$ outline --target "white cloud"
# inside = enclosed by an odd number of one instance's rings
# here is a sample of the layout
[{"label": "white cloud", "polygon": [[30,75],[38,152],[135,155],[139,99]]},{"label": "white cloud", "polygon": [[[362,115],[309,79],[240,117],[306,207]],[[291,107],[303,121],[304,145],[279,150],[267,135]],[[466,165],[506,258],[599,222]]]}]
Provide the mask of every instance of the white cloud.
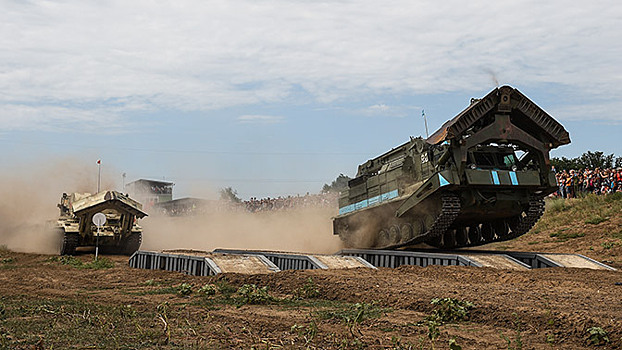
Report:
[{"label": "white cloud", "polygon": [[[61,2],[0,0],[0,106],[41,106],[26,114],[48,115],[53,121],[101,118],[101,111],[82,107],[115,101],[119,119],[124,111],[168,109],[187,111],[201,111],[233,106],[289,101],[295,89],[303,89],[311,99],[321,103],[367,99],[370,95],[433,93],[452,91],[478,91],[495,86],[495,80],[503,84],[536,86],[550,84],[570,87],[593,103],[606,108],[611,101],[590,100],[605,91],[611,96],[622,96],[619,60],[622,55],[619,34],[622,30],[622,6],[599,0],[573,5],[561,0],[545,2],[537,1],[398,1],[382,4],[375,1],[272,1],[228,0],[155,3],[144,0],[95,2],[71,0]],[[30,116],[20,122],[0,116],[0,128],[25,127],[42,118]],[[622,118],[609,110],[608,118]]]},{"label": "white cloud", "polygon": [[242,115],[237,118],[238,122],[243,123],[256,123],[269,124],[280,123],[284,121],[284,119],[282,116],[260,115]]},{"label": "white cloud", "polygon": [[394,117],[406,117],[414,115],[420,113],[421,107],[416,106],[398,105],[388,105],[384,103],[378,103],[359,110],[355,110],[350,113],[357,115],[371,116]]},{"label": "white cloud", "polygon": [[123,120],[115,108],[104,108],[100,107],[94,108],[65,107],[46,105],[33,105],[5,104],[0,106],[0,127],[5,130],[14,130],[36,128],[51,131],[58,131],[79,130],[88,132],[106,134],[127,132],[130,122]]}]

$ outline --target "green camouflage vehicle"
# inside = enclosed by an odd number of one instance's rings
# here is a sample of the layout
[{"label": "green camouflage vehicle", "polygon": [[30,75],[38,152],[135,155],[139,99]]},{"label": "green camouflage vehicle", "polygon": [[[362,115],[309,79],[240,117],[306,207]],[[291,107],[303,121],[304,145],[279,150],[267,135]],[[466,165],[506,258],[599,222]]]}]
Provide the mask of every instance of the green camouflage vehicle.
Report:
[{"label": "green camouflage vehicle", "polygon": [[142,211],[142,205],[136,201],[119,192],[113,191],[103,191],[93,195],[86,193],[74,193],[70,195],[64,193],[58,205],[60,212],[60,217],[56,222],[55,227],[61,238],[60,255],[73,255],[77,247],[84,246],[95,246],[97,238],[97,228],[92,221],[93,215],[100,212],[106,215],[106,223],[100,228],[99,237],[99,246],[105,251],[130,255],[139,249],[142,239],[142,229],[135,221],[148,215]]},{"label": "green camouflage vehicle", "polygon": [[563,126],[516,89],[506,86],[495,89],[481,99],[472,99],[469,107],[447,122],[429,138],[412,138],[406,143],[360,165],[356,178],[349,181],[348,189],[341,194],[339,201],[339,214],[333,221],[334,231],[349,247],[391,249],[423,243],[439,248],[452,248],[474,246],[512,239],[528,232],[544,212],[544,197],[557,190],[555,175],[551,168],[549,150],[570,143],[569,135]]}]

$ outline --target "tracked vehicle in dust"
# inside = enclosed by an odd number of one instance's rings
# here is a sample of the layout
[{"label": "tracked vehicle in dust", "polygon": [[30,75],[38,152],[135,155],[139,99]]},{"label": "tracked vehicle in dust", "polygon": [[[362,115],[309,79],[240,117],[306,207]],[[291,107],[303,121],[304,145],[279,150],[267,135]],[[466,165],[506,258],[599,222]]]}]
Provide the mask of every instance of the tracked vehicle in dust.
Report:
[{"label": "tracked vehicle in dust", "polygon": [[412,137],[408,142],[360,165],[356,177],[349,181],[348,189],[341,193],[339,201],[339,215],[333,219],[334,232],[350,247],[364,248],[391,249],[423,243],[446,249],[473,246],[512,239],[528,232],[544,212],[544,197],[556,190],[556,179],[550,163],[549,150],[571,142],[565,128],[515,88],[504,86],[495,89],[480,99],[472,99],[470,105],[428,138]]},{"label": "tracked vehicle in dust", "polygon": [[[82,193],[63,194],[59,204],[60,215],[54,226],[56,231],[60,237],[60,255],[73,255],[77,247],[84,246],[95,246],[97,239],[101,250],[130,255],[139,249],[142,241],[142,227],[137,224],[136,220],[147,216],[140,203],[117,191],[103,191],[96,194]],[[100,212],[106,215],[106,221],[99,231],[99,240],[97,236],[97,228],[92,221],[93,215]]]}]

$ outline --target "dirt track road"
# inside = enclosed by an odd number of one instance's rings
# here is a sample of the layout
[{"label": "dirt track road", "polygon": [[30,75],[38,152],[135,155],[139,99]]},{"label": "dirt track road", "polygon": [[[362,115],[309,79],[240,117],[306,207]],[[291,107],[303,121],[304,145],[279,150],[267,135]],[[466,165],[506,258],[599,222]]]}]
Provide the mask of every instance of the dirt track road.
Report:
[{"label": "dirt track road", "polygon": [[[588,328],[599,327],[608,332],[609,342],[598,349],[622,349],[622,284],[622,272],[553,268],[528,271],[518,271],[468,267],[403,267],[396,269],[373,269],[288,271],[271,274],[246,275],[226,274],[215,277],[193,277],[171,272],[130,269],[127,265],[127,257],[110,257],[116,264],[111,269],[85,270],[62,264],[50,256],[7,252],[0,253],[3,263],[0,270],[0,347],[15,348],[165,348],[248,349],[252,348],[383,349],[448,349],[451,337],[464,349],[506,349],[510,347],[526,349],[573,349],[590,348]],[[216,296],[199,296],[196,290],[207,283],[215,283],[224,279],[235,288],[248,284],[268,287],[269,293],[280,300],[264,305],[235,305]],[[430,328],[416,324],[432,313],[431,299],[446,297],[467,300],[475,304],[468,320],[438,326],[441,335],[430,341]],[[310,280],[320,294],[315,298],[299,301],[287,301]],[[362,305],[380,312],[374,317],[354,319],[343,316],[347,311]],[[183,298],[172,288],[182,283],[193,284],[194,293]],[[93,256],[83,255],[80,260],[89,261]]]}]

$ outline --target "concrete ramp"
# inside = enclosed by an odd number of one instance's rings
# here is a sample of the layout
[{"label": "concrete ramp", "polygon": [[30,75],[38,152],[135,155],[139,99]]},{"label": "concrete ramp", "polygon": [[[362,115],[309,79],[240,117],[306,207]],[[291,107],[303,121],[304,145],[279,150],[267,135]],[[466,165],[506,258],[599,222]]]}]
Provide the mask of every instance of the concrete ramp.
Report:
[{"label": "concrete ramp", "polygon": [[363,259],[359,257],[353,256],[347,256],[325,255],[313,255],[318,260],[329,269],[337,269],[358,268],[362,267],[369,268],[376,268],[368,262]]},{"label": "concrete ramp", "polygon": [[228,249],[216,249],[213,253],[238,254],[254,254],[259,256],[263,256],[272,262],[282,270],[324,269],[333,269],[356,268],[362,267],[369,268],[377,268],[362,258],[354,256],[326,255],[315,255],[287,252],[261,251],[234,250]]},{"label": "concrete ramp", "polygon": [[570,268],[583,268],[599,270],[614,270],[614,269],[606,265],[585,256],[578,254],[554,254],[540,254],[548,259],[553,261],[563,267]]},{"label": "concrete ramp", "polygon": [[221,273],[232,272],[232,273],[251,274],[261,274],[281,271],[277,267],[264,257],[260,256],[254,256],[218,254],[211,254],[205,257],[211,260],[220,270]]},{"label": "concrete ramp", "polygon": [[231,254],[224,252],[211,252],[199,250],[185,249],[174,249],[172,250],[163,250],[162,253],[180,255],[202,257],[207,259],[214,267],[218,272],[216,273],[227,272],[249,274],[267,273],[280,271],[280,269],[264,256],[252,254]]},{"label": "concrete ramp", "polygon": [[529,266],[507,255],[503,254],[461,254],[465,257],[480,264],[482,267],[486,267],[502,269],[523,270],[528,270]]},{"label": "concrete ramp", "polygon": [[396,268],[403,265],[415,265],[424,267],[434,265],[488,267],[501,269],[522,270],[557,267],[580,268],[611,270],[616,269],[579,254],[566,254],[504,251],[476,251],[464,250],[440,252],[436,251],[398,251],[345,249],[334,255],[314,255],[298,253],[219,249],[212,252],[182,249],[159,252],[138,251],[130,257],[129,266],[136,268],[173,271],[200,276],[214,275],[222,273],[262,274],[287,270],[367,268]]},{"label": "concrete ramp", "polygon": [[180,272],[191,275],[202,276],[214,275],[225,272],[248,274],[257,274],[277,272],[281,270],[269,260],[263,256],[251,255],[235,255],[183,250],[178,250],[174,251],[160,252],[137,251],[130,257],[129,262],[130,267],[155,270],[162,270]]}]

